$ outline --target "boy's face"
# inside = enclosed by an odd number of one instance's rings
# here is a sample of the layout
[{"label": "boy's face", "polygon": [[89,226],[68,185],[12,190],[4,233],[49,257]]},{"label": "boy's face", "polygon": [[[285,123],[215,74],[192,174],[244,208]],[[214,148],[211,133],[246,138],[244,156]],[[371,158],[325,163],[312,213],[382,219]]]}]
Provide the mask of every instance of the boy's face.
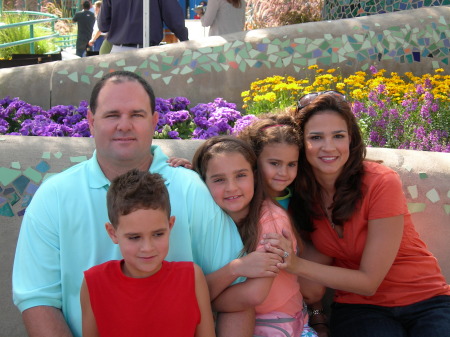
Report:
[{"label": "boy's face", "polygon": [[160,270],[162,262],[168,253],[170,232],[174,224],[175,218],[173,215],[168,219],[166,211],[159,209],[139,209],[127,215],[120,216],[118,225],[116,230],[109,222],[105,225],[108,233],[114,243],[119,244],[122,255],[125,261],[123,271],[126,276],[137,278],[142,278],[151,276]]}]

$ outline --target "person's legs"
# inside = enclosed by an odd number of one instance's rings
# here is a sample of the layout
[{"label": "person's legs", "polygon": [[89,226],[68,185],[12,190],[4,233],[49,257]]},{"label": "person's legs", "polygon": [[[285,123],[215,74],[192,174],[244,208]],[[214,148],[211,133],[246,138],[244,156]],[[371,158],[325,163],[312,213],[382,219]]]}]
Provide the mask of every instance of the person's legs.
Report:
[{"label": "person's legs", "polygon": [[218,313],[216,323],[216,331],[217,337],[249,337],[253,336],[254,329],[255,325],[255,313],[253,308],[246,311],[227,313]]},{"label": "person's legs", "polygon": [[94,43],[94,45],[92,47],[92,51],[99,52],[101,47],[104,40],[104,36],[102,35],[100,35],[96,40]]},{"label": "person's legs", "polygon": [[406,331],[400,322],[396,320],[391,308],[382,307],[370,305],[348,304],[333,303],[330,318],[330,333],[332,337],[407,337]]},{"label": "person's legs", "polygon": [[446,337],[450,337],[450,296],[439,296],[405,307],[399,308],[403,322],[408,331],[408,337],[414,337],[433,336]]}]

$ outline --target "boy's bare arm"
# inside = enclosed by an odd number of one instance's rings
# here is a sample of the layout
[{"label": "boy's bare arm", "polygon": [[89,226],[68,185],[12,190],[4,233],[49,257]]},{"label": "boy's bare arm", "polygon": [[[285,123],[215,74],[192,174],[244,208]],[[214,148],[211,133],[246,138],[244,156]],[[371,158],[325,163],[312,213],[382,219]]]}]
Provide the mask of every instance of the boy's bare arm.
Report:
[{"label": "boy's bare arm", "polygon": [[80,301],[82,312],[82,329],[83,337],[98,337],[99,334],[94,314],[93,313],[90,301],[89,291],[88,290],[85,279],[83,281],[80,292]]},{"label": "boy's bare arm", "polygon": [[201,321],[196,330],[195,337],[215,337],[214,325],[208,288],[205,277],[202,272],[201,268],[194,264],[195,276],[195,286],[197,301],[199,306],[201,317]]}]

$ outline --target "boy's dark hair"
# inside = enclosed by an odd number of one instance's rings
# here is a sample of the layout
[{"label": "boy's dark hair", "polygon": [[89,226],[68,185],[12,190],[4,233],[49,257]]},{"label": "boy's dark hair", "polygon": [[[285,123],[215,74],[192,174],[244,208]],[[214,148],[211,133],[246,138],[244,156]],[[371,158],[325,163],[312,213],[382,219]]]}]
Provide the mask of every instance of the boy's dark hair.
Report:
[{"label": "boy's dark hair", "polygon": [[127,215],[134,211],[141,209],[160,209],[166,212],[168,217],[170,217],[171,209],[168,191],[164,183],[164,180],[160,174],[152,174],[147,171],[141,171],[134,169],[124,174],[117,177],[113,180],[107,194],[107,206],[109,219],[114,228],[117,228],[120,216]]},{"label": "boy's dark hair", "polygon": [[91,4],[90,1],[84,1],[83,4],[83,9],[86,9],[84,10],[90,9]]}]

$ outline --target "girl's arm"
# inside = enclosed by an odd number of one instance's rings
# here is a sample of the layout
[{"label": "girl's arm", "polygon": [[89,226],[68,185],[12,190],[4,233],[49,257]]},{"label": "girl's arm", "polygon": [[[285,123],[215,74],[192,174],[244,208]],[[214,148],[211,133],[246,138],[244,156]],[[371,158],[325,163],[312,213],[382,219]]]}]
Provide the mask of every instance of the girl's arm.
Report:
[{"label": "girl's arm", "polygon": [[272,278],[276,276],[279,270],[277,266],[278,263],[282,262],[282,258],[278,254],[256,251],[240,258],[234,260],[215,272],[205,275],[210,293],[211,301],[215,300],[217,297],[239,277],[256,278],[267,277]]},{"label": "girl's arm", "polygon": [[195,337],[213,337],[215,336],[213,316],[212,313],[210,300],[206,280],[200,267],[194,264],[195,278],[195,286],[196,296],[198,304],[200,311],[201,319],[200,324],[196,327]]},{"label": "girl's arm", "polygon": [[[285,269],[289,272],[312,281],[316,281],[327,287],[355,293],[365,296],[371,296],[375,293],[391,267],[398,252],[402,238],[404,223],[404,215],[397,216],[373,220],[369,220],[368,225],[368,233],[366,243],[361,260],[360,268],[356,270],[324,265],[297,257],[289,251],[289,247],[285,247],[290,254],[285,260],[285,262],[278,265],[281,269]],[[269,246],[275,244],[280,242],[278,234],[272,233],[266,235],[265,242],[270,244],[266,247],[271,252],[279,253],[280,249]]]},{"label": "girl's arm", "polygon": [[91,306],[89,292],[86,283],[85,278],[83,280],[80,292],[80,300],[82,312],[82,335],[85,337],[98,337],[99,334],[95,318]]},{"label": "girl's arm", "polygon": [[252,307],[254,307],[263,303],[270,291],[274,279],[272,276],[263,278],[247,279],[246,281],[229,287],[224,291],[212,302],[213,310],[220,312],[229,312],[242,311]]}]

